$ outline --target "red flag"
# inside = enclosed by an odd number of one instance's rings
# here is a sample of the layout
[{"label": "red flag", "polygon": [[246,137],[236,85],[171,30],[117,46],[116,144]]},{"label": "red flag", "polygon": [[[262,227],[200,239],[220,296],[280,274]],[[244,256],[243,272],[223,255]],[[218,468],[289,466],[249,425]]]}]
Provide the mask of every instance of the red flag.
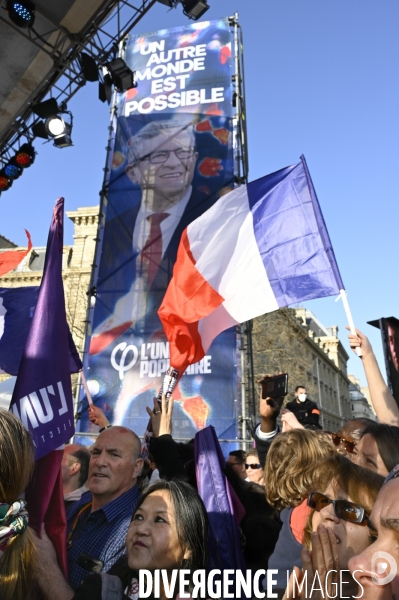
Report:
[{"label": "red flag", "polygon": [[63,455],[63,450],[55,450],[36,461],[33,478],[25,494],[28,505],[29,519],[29,525],[40,535],[41,527],[44,522],[47,534],[54,546],[60,567],[67,579],[66,529],[67,524],[63,494],[61,471],[61,463]]},{"label": "red flag", "polygon": [[28,250],[8,250],[0,253],[0,277],[16,268],[27,254],[31,250],[32,246],[31,236],[27,230],[25,230],[28,240]]}]

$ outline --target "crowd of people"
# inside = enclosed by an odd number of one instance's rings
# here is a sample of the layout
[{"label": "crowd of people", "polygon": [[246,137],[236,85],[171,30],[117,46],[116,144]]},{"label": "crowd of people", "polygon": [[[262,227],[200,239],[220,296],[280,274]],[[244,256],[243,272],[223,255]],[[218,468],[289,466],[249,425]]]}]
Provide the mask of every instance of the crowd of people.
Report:
[{"label": "crowd of people", "polygon": [[[235,450],[219,463],[227,486],[219,491],[229,496],[240,537],[238,550],[248,573],[265,572],[247,597],[310,598],[343,598],[360,597],[366,600],[394,600],[399,597],[399,579],[396,575],[396,563],[399,559],[399,410],[384,381],[367,338],[359,332],[349,336],[352,348],[362,347],[362,359],[378,423],[363,418],[346,422],[337,433],[325,432],[318,425],[319,408],[308,398],[303,384],[297,387],[294,400],[282,408],[283,399],[259,398],[260,422],[255,431],[253,447],[247,450]],[[0,600],[20,600],[39,597],[50,600],[119,600],[140,598],[140,573],[163,573],[161,580],[150,579],[150,597],[177,598],[168,588],[172,578],[185,574],[190,597],[198,597],[199,573],[231,568],[217,556],[225,542],[214,529],[214,522],[201,499],[194,440],[183,445],[172,438],[173,398],[160,407],[157,400],[148,410],[153,430],[148,456],[144,461],[140,438],[130,429],[111,425],[99,407],[90,406],[90,417],[100,430],[91,449],[73,443],[65,447],[61,468],[67,525],[68,576],[64,574],[45,528],[35,533],[29,526],[29,508],[22,497],[34,469],[34,447],[28,432],[11,412],[0,411]],[[200,597],[224,597],[217,594]]]}]

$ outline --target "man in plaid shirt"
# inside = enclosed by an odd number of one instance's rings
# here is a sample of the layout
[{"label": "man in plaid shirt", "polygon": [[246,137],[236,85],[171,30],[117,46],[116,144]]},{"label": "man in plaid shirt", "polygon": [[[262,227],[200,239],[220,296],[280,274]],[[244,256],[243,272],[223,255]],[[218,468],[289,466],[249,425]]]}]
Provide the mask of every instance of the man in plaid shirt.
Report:
[{"label": "man in plaid shirt", "polygon": [[69,586],[58,566],[52,544],[44,533],[42,540],[37,540],[37,545],[41,553],[42,563],[48,576],[44,583],[47,592],[51,589],[54,598],[72,597],[73,592],[90,573],[75,563],[82,552],[103,563],[103,571],[107,571],[125,552],[125,540],[132,516],[139,497],[139,491],[136,483],[143,466],[141,455],[141,443],[137,435],[127,428],[107,426],[99,435],[93,447],[89,466],[88,491],[68,510],[68,528],[67,537]]}]

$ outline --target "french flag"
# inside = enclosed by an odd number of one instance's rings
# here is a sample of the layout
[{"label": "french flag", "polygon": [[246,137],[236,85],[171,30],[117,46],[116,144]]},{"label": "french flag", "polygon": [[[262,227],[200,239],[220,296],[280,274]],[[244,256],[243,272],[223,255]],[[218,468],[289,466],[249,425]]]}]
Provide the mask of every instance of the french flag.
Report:
[{"label": "french flag", "polygon": [[170,344],[171,365],[183,373],[187,366],[197,362],[204,357],[214,338],[223,330],[261,315],[299,302],[338,294],[344,288],[329,236],[305,160],[302,155],[300,163],[280,170],[241,187],[220,198],[216,204],[186,228],[182,235],[172,278],[158,313]]}]

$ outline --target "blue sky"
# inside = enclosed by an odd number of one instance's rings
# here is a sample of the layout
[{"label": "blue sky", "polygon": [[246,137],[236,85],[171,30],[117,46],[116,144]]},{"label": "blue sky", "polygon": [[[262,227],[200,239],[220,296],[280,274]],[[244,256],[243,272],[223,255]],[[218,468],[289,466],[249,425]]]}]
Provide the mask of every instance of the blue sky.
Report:
[{"label": "blue sky", "polygon": [[[382,316],[399,316],[397,301],[399,290],[395,265],[398,212],[398,192],[397,188],[399,123],[398,116],[399,83],[397,74],[399,3],[395,0],[386,0],[378,3],[374,0],[301,0],[209,0],[211,7],[205,17],[210,19],[222,17],[238,12],[244,36],[247,115],[251,180],[297,162],[301,153],[305,154],[329,231],[357,326],[370,337],[383,369],[380,333],[367,325],[367,321]],[[38,153],[35,162],[11,188],[0,197],[0,232],[20,245],[26,243],[23,228],[30,229],[34,245],[45,245],[53,204],[59,195],[66,197],[66,210],[98,204],[105,160],[110,110],[97,99],[97,85],[88,83],[68,104],[74,115],[73,147],[60,150],[37,139],[34,144]],[[188,23],[180,8],[170,11],[162,4],[156,4],[133,31],[139,33]],[[341,304],[327,298],[306,304],[327,327],[337,323],[344,346],[349,350],[344,329],[346,322]],[[359,359],[352,356],[347,369],[365,381]],[[65,242],[72,243],[73,224],[66,223]]]}]

